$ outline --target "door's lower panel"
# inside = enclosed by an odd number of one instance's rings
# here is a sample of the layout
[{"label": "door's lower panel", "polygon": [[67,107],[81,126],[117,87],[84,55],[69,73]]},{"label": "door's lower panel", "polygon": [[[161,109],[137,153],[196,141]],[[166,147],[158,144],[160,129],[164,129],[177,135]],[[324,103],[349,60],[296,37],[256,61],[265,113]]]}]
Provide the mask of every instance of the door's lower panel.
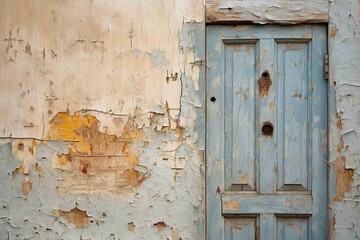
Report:
[{"label": "door's lower panel", "polygon": [[257,220],[256,216],[251,218],[246,217],[244,218],[225,218],[225,239],[228,240],[236,240],[240,239],[253,240],[257,239],[256,236],[258,228]]},{"label": "door's lower panel", "polygon": [[286,240],[290,239],[295,240],[307,240],[308,238],[308,224],[309,218],[302,218],[284,217],[280,217],[278,218],[277,219],[277,239],[280,240]]},{"label": "door's lower panel", "polygon": [[259,239],[259,236],[265,236],[265,239],[269,239],[275,235],[277,240],[304,240],[311,239],[311,234],[309,226],[310,217],[298,217],[294,216],[290,217],[281,217],[283,216],[274,217],[275,223],[274,221],[275,229],[276,233],[272,232],[259,232],[262,231],[266,231],[266,228],[260,229],[261,222],[262,216],[252,217],[235,217],[225,218],[225,240],[252,240]]}]

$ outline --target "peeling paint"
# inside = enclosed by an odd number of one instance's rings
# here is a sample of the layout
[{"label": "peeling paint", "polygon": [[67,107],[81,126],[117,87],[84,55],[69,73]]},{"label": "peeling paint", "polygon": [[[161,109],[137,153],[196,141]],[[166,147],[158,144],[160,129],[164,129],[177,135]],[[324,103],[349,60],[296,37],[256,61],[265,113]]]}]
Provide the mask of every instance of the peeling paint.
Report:
[{"label": "peeling paint", "polygon": [[223,208],[229,210],[236,210],[238,209],[240,205],[240,201],[230,201],[226,202],[223,202]]},{"label": "peeling paint", "polygon": [[64,217],[66,217],[67,221],[73,224],[78,228],[82,228],[90,223],[89,217],[86,212],[87,211],[83,211],[77,208],[75,208],[68,212],[59,210],[54,210],[54,214],[57,216]]},{"label": "peeling paint", "polygon": [[162,231],[169,226],[164,222],[158,222],[152,225],[154,226],[159,230],[157,231]]},{"label": "peeling paint", "polygon": [[136,226],[133,222],[129,222],[128,225],[128,230],[132,232],[134,231]]},{"label": "peeling paint", "polygon": [[[204,123],[204,106],[203,102],[205,42],[204,4],[202,0],[169,2],[125,1],[110,1],[104,4],[96,1],[57,3],[46,0],[40,4],[36,1],[21,2],[5,0],[0,10],[1,19],[0,32],[2,36],[0,81],[2,97],[0,101],[0,159],[1,163],[0,212],[0,239],[142,239],[204,239],[203,179]],[[161,232],[155,224],[163,221],[165,227]],[[78,14],[73,15],[74,8]]]},{"label": "peeling paint", "polygon": [[359,69],[356,67],[360,62],[359,54],[360,50],[359,42],[360,38],[360,32],[359,28],[360,20],[359,10],[360,4],[358,1],[336,1],[330,1],[329,18],[329,61],[330,65],[329,70],[330,82],[330,130],[329,153],[330,170],[329,174],[330,192],[330,239],[356,239],[360,237],[359,218],[360,214],[358,206],[359,202],[359,170],[360,162],[353,160],[359,156],[359,138],[358,134],[360,125],[358,113],[360,108],[359,96]]},{"label": "peeling paint", "polygon": [[[242,15],[242,21],[262,24],[269,23],[292,24],[307,22],[329,22],[330,88],[330,137],[329,142],[330,188],[330,235],[332,239],[356,239],[360,237],[358,204],[360,192],[359,100],[360,6],[359,1],[316,1],[308,5],[298,5],[303,1],[241,1],[242,8],[234,7],[235,1],[208,1],[206,16],[204,1],[148,1],[70,2],[59,4],[49,1],[38,2],[33,0],[24,2],[4,0],[0,9],[1,59],[0,82],[1,86],[0,123],[1,140],[0,151],[1,171],[0,204],[0,239],[120,239],[138,239],[145,236],[149,239],[204,239],[204,180],[203,176],[204,124],[205,17],[208,22],[230,22]],[[260,91],[264,97],[270,85],[265,81]],[[244,176],[239,176],[241,182],[246,182]],[[238,207],[233,202],[229,207]],[[274,104],[268,106],[273,111]],[[301,98],[294,92],[294,97]]]},{"label": "peeling paint", "polygon": [[59,191],[63,193],[67,192],[78,193],[99,193],[112,194],[124,196],[133,187],[138,188],[145,178],[144,174],[135,169],[139,162],[139,157],[130,150],[135,141],[147,141],[139,130],[133,128],[128,124],[124,127],[123,134],[119,137],[105,133],[99,131],[100,122],[95,117],[88,114],[81,116],[76,114],[72,115],[62,112],[56,115],[50,123],[49,139],[56,140],[70,141],[71,143],[68,154],[58,156],[57,163],[59,163],[59,168],[63,170],[63,176],[58,179],[59,183]]},{"label": "peeling paint", "polygon": [[223,23],[242,22],[260,24],[296,24],[310,22],[320,23],[328,21],[328,1],[312,1],[312,2],[300,0],[284,1],[277,0],[267,1],[258,1],[244,0],[240,2],[236,1],[216,0],[207,0],[206,13],[206,23]]},{"label": "peeling paint", "polygon": [[336,197],[332,200],[335,201],[341,201],[344,199],[345,193],[346,192],[350,191],[352,187],[352,183],[353,175],[354,174],[353,169],[345,169],[345,164],[346,160],[345,157],[340,157],[334,162],[334,166],[336,174]]}]

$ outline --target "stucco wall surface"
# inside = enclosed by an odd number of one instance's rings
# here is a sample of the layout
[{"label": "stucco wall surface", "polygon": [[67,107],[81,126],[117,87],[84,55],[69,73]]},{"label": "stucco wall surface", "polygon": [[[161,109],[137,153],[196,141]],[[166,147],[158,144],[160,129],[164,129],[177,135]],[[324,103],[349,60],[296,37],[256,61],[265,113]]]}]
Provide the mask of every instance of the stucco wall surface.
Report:
[{"label": "stucco wall surface", "polygon": [[204,179],[203,175],[204,129],[203,102],[205,25],[204,20],[204,5],[202,0],[164,0],[106,1],[0,0],[0,86],[1,91],[0,106],[0,239],[202,239],[204,220],[203,213]]},{"label": "stucco wall surface", "polygon": [[[0,0],[0,6],[0,146],[0,239],[202,239],[204,235],[204,124],[204,108],[205,10],[203,0],[68,1]],[[330,0],[329,9],[329,120],[329,177],[330,227],[331,239],[360,239],[360,99],[360,0]]]},{"label": "stucco wall surface", "polygon": [[330,159],[330,192],[329,196],[330,204],[330,231],[332,239],[360,239],[360,122],[360,21],[360,1],[356,0],[334,0],[330,2],[329,19],[329,48],[330,66],[329,70],[330,82],[330,89],[329,94],[331,103],[329,107],[330,113],[330,140],[329,145]]}]

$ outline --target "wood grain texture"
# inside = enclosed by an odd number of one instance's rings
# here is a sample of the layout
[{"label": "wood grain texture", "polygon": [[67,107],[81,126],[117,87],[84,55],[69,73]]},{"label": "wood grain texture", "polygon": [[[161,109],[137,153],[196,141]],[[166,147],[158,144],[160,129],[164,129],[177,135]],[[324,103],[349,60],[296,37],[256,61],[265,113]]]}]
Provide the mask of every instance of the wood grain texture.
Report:
[{"label": "wood grain texture", "polygon": [[255,240],[256,238],[256,218],[228,218],[227,220],[226,218],[225,233],[225,239],[233,240],[244,239],[251,240]]},{"label": "wood grain texture", "polygon": [[286,0],[259,1],[247,0],[239,1],[241,0],[206,0],[206,22],[211,24],[226,23],[239,23],[243,22],[247,23],[264,24],[271,24],[275,23],[280,24],[316,23],[328,23],[328,1],[324,0],[307,1],[305,0],[296,0],[292,1]]},{"label": "wood grain texture", "polygon": [[[225,143],[224,128],[224,107],[225,99],[224,90],[225,86],[222,82],[224,71],[224,64],[219,64],[218,61],[222,59],[222,53],[225,47],[219,37],[220,32],[220,28],[215,29],[207,29],[207,35],[208,39],[207,44],[207,66],[209,66],[207,73],[208,81],[206,85],[207,101],[207,122],[206,129],[215,129],[219,131],[206,131],[206,172],[207,176],[206,183],[206,190],[207,198],[206,202],[207,236],[207,240],[224,240],[224,233],[218,229],[224,229],[224,221],[221,212],[221,193],[224,189],[224,147]],[[210,101],[213,97],[215,101]],[[213,49],[219,49],[216,51]]]},{"label": "wood grain texture", "polygon": [[[225,169],[226,189],[241,190],[255,190],[255,162],[256,146],[255,121],[249,121],[249,119],[255,119],[256,115],[255,99],[256,91],[255,84],[256,64],[254,56],[256,55],[256,41],[249,43],[242,43],[225,45],[225,52],[226,84],[225,95],[226,100],[225,113],[225,131],[227,136],[225,140]],[[238,80],[243,78],[243,82]],[[237,162],[232,160],[237,158]]]},{"label": "wood grain texture", "polygon": [[309,220],[305,218],[278,218],[277,221],[277,238],[275,239],[281,240],[285,240],[289,239],[296,240],[307,240],[308,238],[307,234],[308,230],[308,222]]},{"label": "wood grain texture", "polygon": [[[254,26],[247,25],[235,26],[226,26],[212,25],[207,28],[207,92],[208,96],[206,141],[207,147],[206,163],[207,167],[207,238],[220,240],[235,239],[251,239],[255,236],[261,239],[327,239],[326,162],[327,117],[326,94],[326,83],[324,75],[324,58],[326,51],[326,27],[319,25],[278,26],[274,25]],[[270,135],[263,130],[264,124],[269,124],[274,127]],[[257,229],[253,233],[249,232],[255,224]],[[228,221],[229,217],[237,220]],[[282,219],[283,215],[290,219]],[[247,219],[253,217],[253,222]]]},{"label": "wood grain texture", "polygon": [[250,193],[244,193],[240,195],[236,193],[225,192],[222,196],[222,207],[224,215],[232,215],[236,214],[243,215],[256,215],[260,213],[264,214],[305,215],[310,215],[313,213],[312,204],[312,196],[309,194],[298,194],[294,193],[288,194],[283,194],[265,195]]}]

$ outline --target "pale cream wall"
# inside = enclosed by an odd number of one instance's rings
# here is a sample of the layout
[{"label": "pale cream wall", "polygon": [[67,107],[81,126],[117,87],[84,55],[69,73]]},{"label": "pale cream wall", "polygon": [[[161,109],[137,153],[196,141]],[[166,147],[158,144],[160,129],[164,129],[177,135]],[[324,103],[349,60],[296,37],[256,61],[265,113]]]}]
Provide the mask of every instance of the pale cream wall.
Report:
[{"label": "pale cream wall", "polygon": [[71,239],[199,239],[203,234],[203,142],[203,122],[199,123],[203,110],[199,81],[203,84],[204,36],[204,5],[202,0],[195,0],[77,1],[1,0],[0,5],[0,34],[1,38],[0,59],[0,89],[1,183],[0,193],[1,211],[0,238]]}]

